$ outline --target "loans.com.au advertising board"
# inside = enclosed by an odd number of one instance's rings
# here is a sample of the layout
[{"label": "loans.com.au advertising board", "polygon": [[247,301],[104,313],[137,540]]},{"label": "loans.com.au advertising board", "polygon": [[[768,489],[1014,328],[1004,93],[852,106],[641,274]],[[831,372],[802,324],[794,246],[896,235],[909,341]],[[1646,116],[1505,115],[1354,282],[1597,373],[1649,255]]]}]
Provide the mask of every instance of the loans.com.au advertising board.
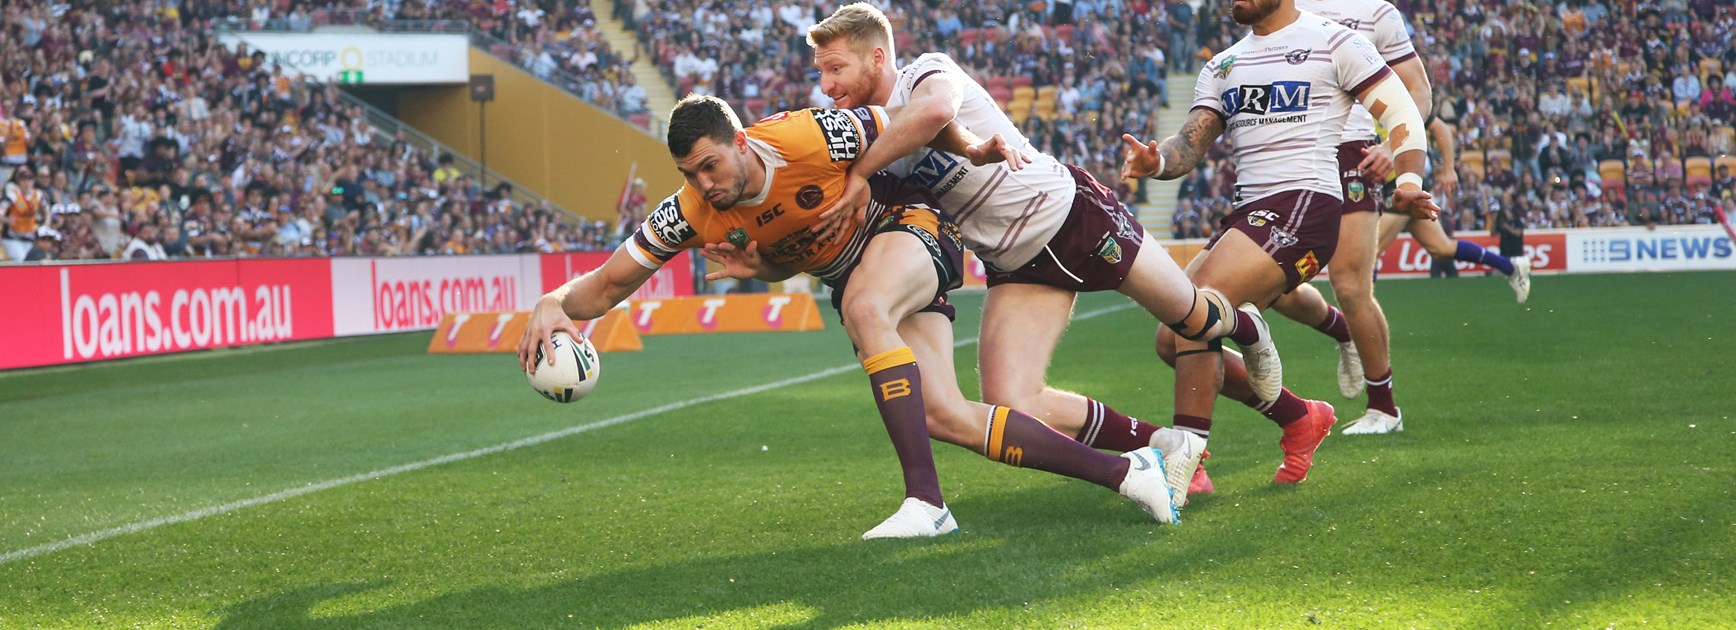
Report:
[{"label": "loans.com.au advertising board", "polygon": [[[528,310],[542,293],[605,262],[607,252],[503,256],[130,262],[32,266],[0,266],[0,282],[10,298],[0,314],[0,369],[51,365],[275,342],[433,329],[448,312]],[[685,255],[666,266],[634,296],[640,300],[693,295],[689,262]]]}]

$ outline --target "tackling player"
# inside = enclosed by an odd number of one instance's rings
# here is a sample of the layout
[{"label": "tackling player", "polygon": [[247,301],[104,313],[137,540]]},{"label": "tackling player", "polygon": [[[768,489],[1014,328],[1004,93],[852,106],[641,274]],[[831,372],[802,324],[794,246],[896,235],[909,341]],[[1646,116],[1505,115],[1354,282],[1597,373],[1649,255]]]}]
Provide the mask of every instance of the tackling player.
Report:
[{"label": "tackling player", "polygon": [[[1267,399],[1276,399],[1281,388],[1281,365],[1257,309],[1239,310],[1212,290],[1199,290],[1108,189],[1079,167],[1064,164],[1035,149],[983,88],[944,54],[930,53],[901,68],[897,67],[890,23],[882,12],[863,2],[841,7],[808,32],[823,91],[842,106],[883,105],[903,107],[905,112],[850,169],[850,189],[828,212],[832,224],[849,225],[856,215],[855,194],[866,189],[867,177],[883,168],[926,187],[955,214],[964,240],[989,270],[979,345],[979,365],[984,401],[1032,411],[1046,423],[1090,446],[1124,452],[1155,445],[1165,453],[1173,487],[1184,504],[1189,480],[1205,447],[1203,437],[1139,422],[1093,399],[1046,385],[1046,368],[1069,321],[1078,292],[1116,290],[1128,296],[1182,336],[1203,341],[1228,336],[1260,359],[1249,368]],[[922,147],[950,124],[961,125],[977,136],[1000,136],[1030,164],[980,166],[946,150]]]},{"label": "tackling player", "polygon": [[[688,183],[651,212],[640,229],[601,266],[540,298],[519,347],[520,361],[529,372],[536,349],[557,329],[579,335],[571,320],[595,319],[623,300],[682,249],[707,247],[707,256],[726,264],[726,272],[746,276],[763,266],[769,275],[810,272],[833,287],[833,298],[869,378],[880,412],[904,472],[907,499],[893,516],[864,534],[864,538],[935,536],[957,530],[956,521],[943,500],[928,441],[930,434],[1012,466],[1026,466],[1089,481],[1120,491],[1161,522],[1175,522],[1176,514],[1159,455],[1150,448],[1118,457],[1077,444],[1017,410],[966,401],[957,387],[951,363],[951,307],[945,293],[959,285],[962,254],[955,225],[935,209],[927,192],[889,177],[873,180],[869,221],[833,239],[814,230],[822,202],[841,193],[849,163],[875,142],[888,121],[881,108],[821,109],[779,113],[744,131],[729,105],[714,97],[689,96],[672,110],[668,139],[671,155]],[[950,148],[967,153],[961,134],[948,134]]]},{"label": "tackling player", "polygon": [[[1424,158],[1423,121],[1411,98],[1367,39],[1337,23],[1296,9],[1296,0],[1236,0],[1230,5],[1233,19],[1253,31],[1206,63],[1198,78],[1194,106],[1180,132],[1160,143],[1144,143],[1130,136],[1123,176],[1175,179],[1193,170],[1219,135],[1229,139],[1236,169],[1235,210],[1221,221],[1222,228],[1188,267],[1197,285],[1217,289],[1233,301],[1268,306],[1315,275],[1335,255],[1342,207],[1337,151],[1353,101],[1359,101],[1391,131],[1400,173],[1392,207],[1421,218],[1434,219],[1438,210],[1420,184]],[[1158,351],[1177,368],[1177,413],[1188,414],[1188,427],[1202,434],[1209,433],[1213,399],[1219,391],[1258,410],[1284,428],[1284,459],[1273,481],[1292,484],[1305,480],[1315,451],[1336,420],[1330,404],[1303,400],[1285,390],[1276,402],[1263,401],[1248,388],[1239,357],[1210,343],[1180,338],[1159,329]]]}]

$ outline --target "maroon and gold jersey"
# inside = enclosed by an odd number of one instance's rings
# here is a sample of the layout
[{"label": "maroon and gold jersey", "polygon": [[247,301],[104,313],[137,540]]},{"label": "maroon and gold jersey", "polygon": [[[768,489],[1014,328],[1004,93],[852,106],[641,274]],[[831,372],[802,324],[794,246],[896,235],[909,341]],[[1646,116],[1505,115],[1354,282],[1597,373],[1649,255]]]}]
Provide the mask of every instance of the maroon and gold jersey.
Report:
[{"label": "maroon and gold jersey", "polygon": [[745,129],[749,147],[766,166],[765,188],[727,210],[717,210],[696,190],[685,186],[661,202],[647,217],[632,239],[623,245],[637,262],[650,269],[659,268],[683,249],[700,248],[706,244],[728,242],[740,247],[757,240],[761,256],[770,263],[830,280],[841,276],[860,256],[889,203],[899,202],[877,199],[870,202],[868,218],[851,233],[822,241],[814,232],[819,214],[842,194],[850,164],[877,139],[888,118],[879,106],[850,109],[813,109],[775,114]]}]

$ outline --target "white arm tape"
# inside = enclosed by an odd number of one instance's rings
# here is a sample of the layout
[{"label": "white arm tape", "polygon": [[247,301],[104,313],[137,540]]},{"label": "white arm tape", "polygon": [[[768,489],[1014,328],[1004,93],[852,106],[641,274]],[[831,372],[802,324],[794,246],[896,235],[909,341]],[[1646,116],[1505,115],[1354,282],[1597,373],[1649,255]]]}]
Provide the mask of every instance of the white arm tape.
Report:
[{"label": "white arm tape", "polygon": [[1401,144],[1393,148],[1395,155],[1411,150],[1427,151],[1427,132],[1424,121],[1410,94],[1405,88],[1403,81],[1394,74],[1387,77],[1371,88],[1365,96],[1363,104],[1373,110],[1372,104],[1378,101],[1385,104],[1385,108],[1379,118],[1381,125],[1390,132],[1403,124],[1408,131]]},{"label": "white arm tape", "polygon": [[1412,184],[1418,189],[1422,189],[1423,179],[1419,174],[1413,173],[1403,173],[1397,176],[1395,184],[1396,187],[1402,187],[1406,184]]}]

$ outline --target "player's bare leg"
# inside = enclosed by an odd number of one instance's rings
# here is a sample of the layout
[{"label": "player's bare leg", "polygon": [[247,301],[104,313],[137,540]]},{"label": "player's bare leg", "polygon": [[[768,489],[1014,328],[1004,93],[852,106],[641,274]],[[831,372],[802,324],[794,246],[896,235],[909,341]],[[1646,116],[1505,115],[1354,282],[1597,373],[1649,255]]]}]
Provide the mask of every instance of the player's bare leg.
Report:
[{"label": "player's bare leg", "polygon": [[[1284,387],[1275,401],[1262,401],[1249,386],[1243,356],[1216,344],[1183,339],[1167,328],[1159,328],[1157,339],[1159,356],[1177,369],[1175,427],[1209,438],[1212,404],[1219,392],[1261,412],[1285,430],[1281,445],[1287,454],[1273,481],[1287,484],[1302,481],[1311,465],[1313,451],[1335,420],[1331,406],[1323,402],[1303,400]],[[1189,273],[1198,285],[1220,291],[1228,299],[1259,304],[1272,304],[1288,283],[1283,272],[1266,253],[1245,234],[1235,229],[1225,232],[1213,249],[1202,253],[1189,266]]]},{"label": "player's bare leg", "polygon": [[1090,399],[1078,394],[1046,386],[1046,369],[1058,343],[1069,323],[1077,294],[1060,288],[1038,284],[1004,284],[990,288],[985,297],[980,331],[978,359],[983,402],[1006,406],[1028,412],[1063,433],[1076,434],[1085,426]]},{"label": "player's bare leg", "polygon": [[1333,289],[1345,313],[1364,374],[1364,385],[1368,394],[1367,412],[1342,432],[1348,434],[1383,433],[1395,426],[1402,428],[1401,414],[1393,399],[1393,372],[1390,360],[1390,334],[1386,319],[1373,290],[1373,266],[1376,262],[1378,235],[1378,218],[1372,213],[1350,213],[1343,217],[1338,249],[1330,270]]},{"label": "player's bare leg", "polygon": [[928,438],[922,377],[913,352],[899,336],[897,324],[932,301],[939,284],[924,243],[915,235],[903,232],[886,232],[873,237],[848,281],[840,308],[846,332],[856,347],[869,377],[876,403],[902,468],[905,485],[906,504],[890,519],[864,534],[864,538],[925,536],[942,534],[956,529],[956,522],[943,531],[947,519],[920,520],[905,512],[946,511]]},{"label": "player's bare leg", "polygon": [[898,329],[916,355],[926,389],[925,398],[930,435],[1008,465],[1032,468],[1095,483],[1125,495],[1161,523],[1177,522],[1178,511],[1164,473],[1162,459],[1149,447],[1132,450],[1120,457],[1088,447],[1060,433],[1031,416],[1008,407],[966,400],[957,384],[953,358],[954,351],[951,324],[943,315],[924,311],[907,318]]},{"label": "player's bare leg", "polygon": [[[1009,283],[992,286],[985,301],[979,356],[985,402],[1033,411],[1047,424],[1091,447],[1123,452],[1151,445],[1163,452],[1179,502],[1184,504],[1191,474],[1204,450],[1204,440],[1181,432],[1141,422],[1091,398],[1045,385],[1045,369],[1067,324],[1076,297],[1071,291],[1043,284]],[[1251,321],[1250,314],[1230,308],[1228,302],[1215,293],[1199,291],[1163,248],[1147,235],[1119,289],[1161,321],[1177,323],[1177,328],[1191,335],[1216,337],[1236,332],[1239,318],[1244,334],[1265,330]],[[1272,379],[1281,380],[1280,368],[1273,360]]]},{"label": "player's bare leg", "polygon": [[1349,320],[1344,310],[1327,302],[1318,288],[1311,283],[1303,283],[1277,301],[1273,308],[1289,319],[1312,327],[1337,343],[1339,350],[1337,378],[1341,394],[1349,400],[1361,395],[1365,387],[1364,370],[1356,345],[1352,340]]},{"label": "player's bare leg", "polygon": [[1506,275],[1519,303],[1524,304],[1529,296],[1531,285],[1531,269],[1529,259],[1524,257],[1510,259],[1475,243],[1464,240],[1456,240],[1446,234],[1444,228],[1436,221],[1413,221],[1407,216],[1397,213],[1388,213],[1382,216],[1379,251],[1383,251],[1406,228],[1424,249],[1437,259],[1448,259],[1483,264]]}]

